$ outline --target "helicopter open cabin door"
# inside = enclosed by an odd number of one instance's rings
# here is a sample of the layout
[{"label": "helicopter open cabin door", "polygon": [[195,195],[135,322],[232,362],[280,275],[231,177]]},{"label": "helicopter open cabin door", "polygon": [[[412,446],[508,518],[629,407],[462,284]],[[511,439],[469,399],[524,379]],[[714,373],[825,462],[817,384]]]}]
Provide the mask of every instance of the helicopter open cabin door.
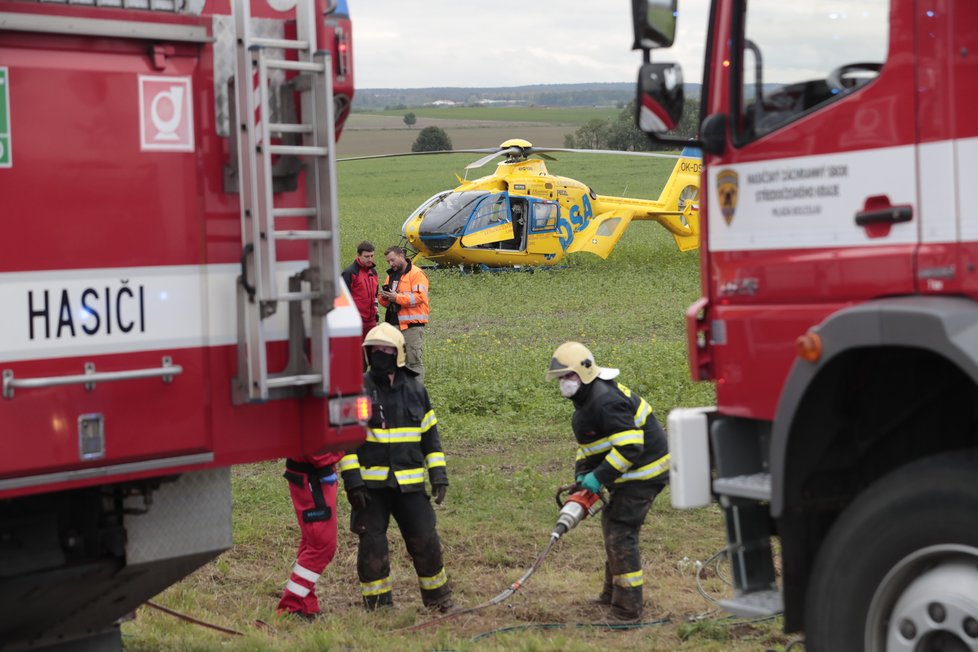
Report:
[{"label": "helicopter open cabin door", "polygon": [[487,195],[474,210],[466,225],[461,241],[463,247],[476,247],[514,240],[514,231],[509,204],[508,197],[505,193]]}]

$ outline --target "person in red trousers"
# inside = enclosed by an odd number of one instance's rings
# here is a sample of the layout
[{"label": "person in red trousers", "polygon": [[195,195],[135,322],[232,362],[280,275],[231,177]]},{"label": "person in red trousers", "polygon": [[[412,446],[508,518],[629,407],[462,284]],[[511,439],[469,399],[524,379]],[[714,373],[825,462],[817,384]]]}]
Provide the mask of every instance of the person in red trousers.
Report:
[{"label": "person in red trousers", "polygon": [[336,501],[337,487],[337,475],[333,467],[345,454],[341,452],[312,456],[302,459],[287,459],[284,476],[289,483],[290,494],[300,529],[301,537],[295,563],[277,608],[276,613],[312,620],[321,613],[315,587],[325,569],[334,557],[337,545]]}]

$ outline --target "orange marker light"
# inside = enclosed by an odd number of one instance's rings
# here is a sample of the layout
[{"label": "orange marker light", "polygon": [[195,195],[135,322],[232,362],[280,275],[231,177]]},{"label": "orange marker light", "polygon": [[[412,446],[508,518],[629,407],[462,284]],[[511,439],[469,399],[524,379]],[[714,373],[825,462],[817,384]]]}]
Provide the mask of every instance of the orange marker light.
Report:
[{"label": "orange marker light", "polygon": [[816,333],[810,332],[799,337],[796,341],[796,349],[798,357],[808,362],[814,363],[820,359],[822,351],[822,345],[820,337]]},{"label": "orange marker light", "polygon": [[356,414],[358,422],[365,425],[370,420],[372,411],[371,401],[365,396],[359,396],[356,400]]}]

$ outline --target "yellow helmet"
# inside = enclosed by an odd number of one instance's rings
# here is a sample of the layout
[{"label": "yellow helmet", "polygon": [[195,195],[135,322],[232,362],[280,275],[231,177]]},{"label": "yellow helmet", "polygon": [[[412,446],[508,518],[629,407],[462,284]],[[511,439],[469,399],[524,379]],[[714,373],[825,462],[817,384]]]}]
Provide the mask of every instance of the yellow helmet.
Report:
[{"label": "yellow helmet", "polygon": [[397,351],[397,359],[396,363],[398,367],[404,367],[406,361],[404,337],[398,328],[388,323],[384,322],[379,324],[373,328],[367,333],[362,345],[365,348],[369,346],[387,346],[394,347]]},{"label": "yellow helmet", "polygon": [[578,342],[569,341],[562,344],[554,351],[545,377],[547,381],[559,378],[571,372],[576,373],[584,384],[590,384],[596,378],[611,379],[619,375],[619,370],[611,368],[601,368],[596,365],[593,354],[587,347]]}]

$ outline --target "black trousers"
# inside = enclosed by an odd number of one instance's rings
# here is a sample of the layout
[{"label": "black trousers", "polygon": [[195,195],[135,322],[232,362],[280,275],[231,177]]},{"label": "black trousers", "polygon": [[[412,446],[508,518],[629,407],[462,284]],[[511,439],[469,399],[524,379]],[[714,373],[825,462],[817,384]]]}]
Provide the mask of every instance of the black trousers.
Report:
[{"label": "black trousers", "polygon": [[452,592],[444,569],[440,541],[436,528],[436,518],[428,496],[423,492],[404,493],[394,488],[368,489],[369,498],[365,509],[354,511],[351,516],[351,529],[359,535],[357,568],[363,596],[368,605],[391,603],[390,563],[387,533],[391,515],[397,524],[419,579],[422,601],[427,606],[434,606]]},{"label": "black trousers", "polygon": [[609,505],[602,511],[602,529],[607,557],[605,590],[609,591],[614,587],[620,589],[637,589],[637,595],[641,596],[641,588],[644,583],[639,545],[639,536],[642,525],[654,499],[664,488],[664,484],[637,483],[630,486],[626,483],[612,489]]}]

